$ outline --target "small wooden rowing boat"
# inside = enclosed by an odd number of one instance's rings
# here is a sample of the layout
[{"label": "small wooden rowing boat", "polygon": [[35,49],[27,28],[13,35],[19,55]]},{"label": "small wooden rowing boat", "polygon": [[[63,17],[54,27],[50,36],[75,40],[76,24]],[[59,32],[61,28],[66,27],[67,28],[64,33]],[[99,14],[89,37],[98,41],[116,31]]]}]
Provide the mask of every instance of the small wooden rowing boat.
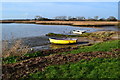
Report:
[{"label": "small wooden rowing boat", "polygon": [[59,38],[61,39],[57,38],[49,38],[49,40],[51,43],[58,44],[70,44],[78,42],[77,41],[77,39],[73,38]]}]

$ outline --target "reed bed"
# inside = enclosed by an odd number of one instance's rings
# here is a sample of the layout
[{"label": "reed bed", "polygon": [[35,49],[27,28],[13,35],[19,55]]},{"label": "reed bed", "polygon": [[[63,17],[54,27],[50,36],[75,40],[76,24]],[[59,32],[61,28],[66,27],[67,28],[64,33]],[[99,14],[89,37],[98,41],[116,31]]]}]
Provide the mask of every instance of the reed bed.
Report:
[{"label": "reed bed", "polygon": [[37,21],[33,20],[29,21],[11,21],[7,20],[9,21],[5,20],[7,21],[0,21],[0,23],[30,23],[39,24],[52,25],[65,25],[78,26],[118,26],[119,23],[120,25],[120,22],[118,21]]},{"label": "reed bed", "polygon": [[16,56],[20,56],[29,52],[30,49],[28,48],[30,47],[22,44],[22,40],[17,40],[15,41],[11,44],[10,45],[9,41],[5,41],[2,46],[2,55],[3,57]]},{"label": "reed bed", "polygon": [[118,24],[118,22],[116,21],[36,21],[36,24],[51,24],[62,25],[66,25],[79,26],[114,26]]}]

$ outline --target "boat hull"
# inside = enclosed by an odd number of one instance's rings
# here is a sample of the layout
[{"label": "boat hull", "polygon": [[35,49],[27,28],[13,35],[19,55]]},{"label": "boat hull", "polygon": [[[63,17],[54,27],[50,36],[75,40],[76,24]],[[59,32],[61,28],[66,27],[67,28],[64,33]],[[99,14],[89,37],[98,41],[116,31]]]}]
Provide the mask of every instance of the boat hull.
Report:
[{"label": "boat hull", "polygon": [[54,44],[70,44],[78,42],[77,41],[77,39],[69,40],[66,39],[64,40],[55,39],[49,38],[49,41]]},{"label": "boat hull", "polygon": [[77,34],[82,34],[86,32],[85,30],[73,30],[72,33]]}]

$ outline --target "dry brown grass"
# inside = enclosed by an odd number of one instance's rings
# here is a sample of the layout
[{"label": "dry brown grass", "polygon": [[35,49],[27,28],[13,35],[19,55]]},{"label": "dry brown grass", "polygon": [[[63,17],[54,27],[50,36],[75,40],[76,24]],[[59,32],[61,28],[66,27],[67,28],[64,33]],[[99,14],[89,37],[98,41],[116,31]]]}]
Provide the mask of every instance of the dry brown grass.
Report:
[{"label": "dry brown grass", "polygon": [[77,26],[90,26],[91,25],[95,26],[99,25],[97,26],[102,25],[117,25],[119,23],[116,21],[36,21],[37,24],[54,24],[65,25],[63,24],[67,25],[66,24],[75,26],[79,25]]},{"label": "dry brown grass", "polygon": [[76,22],[72,25],[115,25],[119,22],[115,22],[113,21],[114,22],[108,21],[85,21],[83,22]]},{"label": "dry brown grass", "polygon": [[30,48],[29,50],[29,47],[22,44],[22,40],[15,40],[17,41],[13,41],[15,42],[11,45],[10,46],[8,41],[7,41],[3,43],[2,49],[3,57],[14,56],[20,56],[24,54],[29,52]]},{"label": "dry brown grass", "polygon": [[119,21],[38,21],[33,20],[29,21],[0,21],[1,24],[1,22],[6,23],[29,23],[42,24],[46,24],[53,25],[51,24],[56,25],[66,25],[79,26],[110,26],[108,25],[112,26],[110,25],[114,26],[112,25],[118,25],[118,23],[120,23]]}]

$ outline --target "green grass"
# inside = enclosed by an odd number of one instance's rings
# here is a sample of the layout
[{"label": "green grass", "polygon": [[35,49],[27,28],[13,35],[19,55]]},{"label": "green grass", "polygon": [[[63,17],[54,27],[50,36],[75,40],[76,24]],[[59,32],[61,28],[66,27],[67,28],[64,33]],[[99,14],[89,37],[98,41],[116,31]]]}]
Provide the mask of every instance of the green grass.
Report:
[{"label": "green grass", "polygon": [[29,53],[25,54],[22,56],[12,56],[5,58],[3,58],[3,64],[6,64],[15,63],[28,58],[32,58],[40,56],[42,56],[44,55],[40,53],[42,52],[37,52],[35,53]]},{"label": "green grass", "polygon": [[29,80],[36,79],[48,78],[49,79],[54,78],[59,79],[64,78],[62,79],[72,78],[76,79],[80,78],[84,79],[93,78],[97,80],[99,78],[112,78],[116,79],[118,78],[119,80],[120,76],[120,58],[113,58],[107,59],[109,58],[105,59],[107,58],[97,58],[90,60],[91,61],[82,60],[76,63],[72,63],[63,65],[55,65],[49,66],[45,68],[45,71],[40,72],[32,73],[28,76],[25,78],[23,78]]},{"label": "green grass", "polygon": [[111,51],[112,49],[116,49],[120,48],[119,46],[120,44],[120,40],[112,40],[114,41],[110,41],[99,43],[97,43],[91,46],[80,47],[79,49],[75,50],[74,50],[67,52],[59,53],[62,54],[66,54],[70,53],[74,54],[84,52],[89,52],[102,51]]},{"label": "green grass", "polygon": [[14,63],[19,62],[17,60],[18,56],[9,56],[11,57],[4,58],[2,59],[2,63],[5,64]]},{"label": "green grass", "polygon": [[[97,43],[91,46],[87,46],[81,47],[79,49],[66,52],[58,53],[59,54],[66,54],[70,53],[73,54],[84,52],[88,52],[101,51],[111,51],[113,49],[118,49],[120,44],[120,40],[112,40],[114,41],[110,41],[99,43]],[[33,58],[41,56],[45,56],[41,54],[43,53],[39,52],[35,52],[37,53],[28,53],[22,56],[23,57],[17,56],[12,56],[5,58],[3,58],[3,64],[15,63],[19,61],[19,60],[17,59],[26,57],[29,58]]]}]

